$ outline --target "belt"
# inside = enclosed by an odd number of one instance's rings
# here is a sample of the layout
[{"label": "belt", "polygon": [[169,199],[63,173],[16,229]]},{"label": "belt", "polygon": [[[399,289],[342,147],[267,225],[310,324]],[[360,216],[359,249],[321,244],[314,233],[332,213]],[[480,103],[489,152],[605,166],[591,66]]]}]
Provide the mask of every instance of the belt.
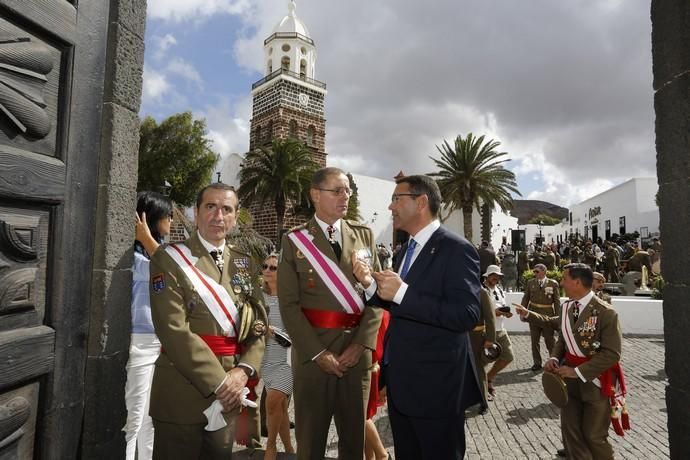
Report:
[{"label": "belt", "polygon": [[530,305],[540,308],[552,308],[553,306],[553,304],[541,304],[533,302],[530,301]]},{"label": "belt", "polygon": [[473,328],[472,332],[483,332],[486,330],[486,326],[484,325],[478,325]]},{"label": "belt", "polygon": [[351,314],[343,312],[313,309],[302,308],[302,311],[309,322],[313,327],[331,329],[346,328],[344,329],[354,328],[358,326],[361,320],[361,315],[357,314]]},{"label": "belt", "polygon": [[[230,356],[242,353],[241,347],[238,345],[236,337],[217,336],[209,335],[198,335],[209,347],[214,354],[218,356]],[[165,349],[161,347],[161,352],[165,354]]]}]

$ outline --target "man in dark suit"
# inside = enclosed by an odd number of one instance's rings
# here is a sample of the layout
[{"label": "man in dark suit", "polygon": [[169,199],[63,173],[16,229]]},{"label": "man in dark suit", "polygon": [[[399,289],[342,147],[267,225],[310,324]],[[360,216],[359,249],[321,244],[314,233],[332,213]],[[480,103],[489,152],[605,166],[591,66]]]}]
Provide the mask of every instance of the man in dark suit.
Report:
[{"label": "man in dark suit", "polygon": [[373,274],[381,304],[390,309],[391,318],[384,350],[382,378],[387,389],[389,417],[394,438],[396,458],[401,460],[462,459],[465,451],[464,412],[466,408],[482,402],[468,334],[479,321],[479,263],[477,251],[468,241],[440,226],[437,216],[441,202],[440,190],[434,180],[426,176],[408,176],[399,178],[389,208],[392,212],[394,228],[408,233],[412,236],[399,252],[394,262],[394,269]]},{"label": "man in dark suit", "polygon": [[488,266],[491,265],[499,265],[499,261],[495,252],[493,248],[490,247],[488,241],[484,240],[481,244],[481,246],[478,251],[480,263],[480,274],[485,273]]}]

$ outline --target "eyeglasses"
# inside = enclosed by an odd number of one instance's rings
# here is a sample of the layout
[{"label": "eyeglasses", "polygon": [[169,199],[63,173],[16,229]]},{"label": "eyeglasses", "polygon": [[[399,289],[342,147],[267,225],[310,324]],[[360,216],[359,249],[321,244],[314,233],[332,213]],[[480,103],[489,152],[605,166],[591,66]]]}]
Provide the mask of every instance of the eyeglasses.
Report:
[{"label": "eyeglasses", "polygon": [[422,195],[418,193],[400,193],[398,194],[393,194],[391,197],[391,202],[393,203],[397,203],[402,196],[410,196],[416,198]]},{"label": "eyeglasses", "polygon": [[352,196],[353,192],[352,190],[348,188],[339,187],[334,189],[318,188],[318,190],[323,191],[327,191],[332,193],[336,196],[341,196],[345,195],[349,197]]},{"label": "eyeglasses", "polygon": [[268,269],[273,272],[277,271],[278,267],[276,266],[265,264],[262,265],[262,270],[266,270]]}]

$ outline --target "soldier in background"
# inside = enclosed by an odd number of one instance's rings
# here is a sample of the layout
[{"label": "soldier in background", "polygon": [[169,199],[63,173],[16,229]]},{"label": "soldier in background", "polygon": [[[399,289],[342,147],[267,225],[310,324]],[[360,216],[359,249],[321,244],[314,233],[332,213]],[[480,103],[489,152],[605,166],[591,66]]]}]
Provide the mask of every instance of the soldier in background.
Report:
[{"label": "soldier in background", "polygon": [[593,272],[592,290],[598,298],[607,303],[607,304],[611,304],[611,295],[604,291],[604,284],[607,282],[603,274],[599,272]]},{"label": "soldier in background", "polygon": [[605,270],[606,276],[609,282],[614,283],[620,283],[620,277],[619,273],[620,265],[620,254],[618,250],[612,242],[607,242],[606,247],[605,256]]},{"label": "soldier in background", "polygon": [[518,255],[517,267],[518,277],[518,289],[524,289],[525,282],[524,281],[524,272],[529,269],[529,256],[527,250],[521,250]]},{"label": "soldier in background", "polygon": [[[536,264],[533,270],[536,277],[529,281],[525,287],[521,305],[525,308],[545,316],[560,316],[560,294],[559,285],[557,281],[547,278],[546,273],[546,266],[542,264]],[[554,330],[551,326],[542,326],[535,324],[530,324],[530,330],[533,360],[534,363],[531,370],[536,371],[542,370],[540,348],[540,338],[543,337],[549,354],[555,345]]]}]

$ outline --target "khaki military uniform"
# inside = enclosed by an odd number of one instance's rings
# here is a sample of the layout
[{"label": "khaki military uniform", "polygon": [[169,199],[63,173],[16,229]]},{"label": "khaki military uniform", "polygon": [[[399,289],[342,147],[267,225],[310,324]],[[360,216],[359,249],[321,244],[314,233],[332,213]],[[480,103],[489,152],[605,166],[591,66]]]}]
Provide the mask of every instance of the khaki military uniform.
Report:
[{"label": "khaki military uniform", "polygon": [[[282,251],[278,271],[278,292],[281,314],[286,328],[293,341],[292,362],[294,380],[295,418],[298,459],[323,459],[331,420],[335,419],[338,435],[339,460],[362,459],[364,446],[364,425],[369,394],[371,359],[371,351],[376,348],[377,337],[382,314],[380,309],[365,306],[359,326],[351,328],[315,328],[307,319],[302,309],[307,309],[346,312],[342,307],[305,257],[285,234],[281,244]],[[352,285],[358,284],[352,272],[352,250],[369,250],[373,271],[380,270],[373,234],[369,228],[358,223],[341,219],[342,255],[338,265]],[[366,348],[358,364],[348,370],[342,378],[323,372],[314,360],[320,352],[327,350],[338,356],[351,344],[360,344]],[[307,229],[316,247],[327,257],[338,263],[337,258],[324,233],[313,217],[309,222],[292,230]]]},{"label": "khaki military uniform", "polygon": [[570,252],[571,258],[571,262],[574,263],[581,263],[583,260],[583,253],[582,249],[578,246],[574,246],[571,250]]},{"label": "khaki military uniform", "polygon": [[542,253],[541,262],[542,263],[547,267],[547,270],[554,270],[556,267],[556,258],[553,252],[549,250],[548,252]]},{"label": "khaki military uniform", "polygon": [[[153,419],[155,431],[154,458],[165,459],[229,459],[232,451],[236,413],[223,414],[229,426],[213,433],[204,430],[207,420],[203,412],[216,399],[214,392],[229,371],[241,361],[258,371],[261,365],[265,345],[263,335],[253,333],[258,321],[267,322],[260,286],[250,257],[228,246],[223,250],[224,268],[222,275],[196,233],[184,243],[197,260],[195,264],[196,268],[216,281],[229,292],[236,306],[241,307],[242,322],[238,326],[242,349],[238,356],[216,356],[199,335],[221,336],[222,330],[184,272],[162,247],[152,256],[150,266],[152,319],[163,350],[155,365],[150,404],[150,414]],[[252,293],[236,294],[231,283],[235,274],[250,282]]]},{"label": "khaki military uniform", "polygon": [[605,255],[605,275],[608,281],[614,283],[619,283],[620,281],[619,271],[620,261],[620,255],[617,249],[611,246],[606,249]]},{"label": "khaki military uniform", "polygon": [[651,259],[649,253],[646,251],[640,250],[635,253],[629,260],[627,264],[627,271],[636,271],[641,272],[643,266],[647,266],[648,273],[651,277],[652,272]]},{"label": "khaki military uniform", "polygon": [[[524,308],[546,316],[556,316],[560,315],[560,291],[558,283],[554,280],[547,278],[543,279],[543,286],[536,278],[532,278],[526,285],[521,303]],[[554,330],[551,326],[542,326],[530,323],[530,330],[533,360],[535,366],[541,366],[540,341],[540,337],[543,337],[547,348],[550,353],[555,343]]]},{"label": "khaki military uniform", "polygon": [[587,247],[584,253],[584,263],[588,265],[592,270],[593,271],[597,271],[597,262],[598,262],[595,254],[591,247]]},{"label": "khaki military uniform", "polygon": [[519,252],[518,257],[517,263],[518,279],[518,287],[521,288],[524,286],[524,273],[529,267],[529,257],[527,251],[524,250]]},{"label": "khaki military uniform", "polygon": [[[613,450],[607,438],[610,424],[610,401],[592,381],[620,360],[621,353],[622,335],[616,311],[595,296],[581,312],[576,323],[570,308],[565,312],[569,317],[577,345],[584,354],[591,357],[589,361],[576,367],[586,382],[578,378],[566,380],[568,395],[568,403],[561,411],[561,420],[565,443],[569,458],[576,460],[606,460],[613,459]],[[569,349],[565,339],[561,334],[551,355],[561,361]],[[585,326],[594,323],[594,328],[589,330]]]},{"label": "khaki military uniform", "polygon": [[483,405],[487,406],[487,396],[488,390],[486,370],[485,368],[487,361],[483,352],[484,348],[484,341],[496,342],[495,315],[495,311],[496,305],[486,289],[482,288],[480,292],[480,316],[479,321],[475,327],[470,333],[470,340],[474,354],[478,377],[483,400]]}]

